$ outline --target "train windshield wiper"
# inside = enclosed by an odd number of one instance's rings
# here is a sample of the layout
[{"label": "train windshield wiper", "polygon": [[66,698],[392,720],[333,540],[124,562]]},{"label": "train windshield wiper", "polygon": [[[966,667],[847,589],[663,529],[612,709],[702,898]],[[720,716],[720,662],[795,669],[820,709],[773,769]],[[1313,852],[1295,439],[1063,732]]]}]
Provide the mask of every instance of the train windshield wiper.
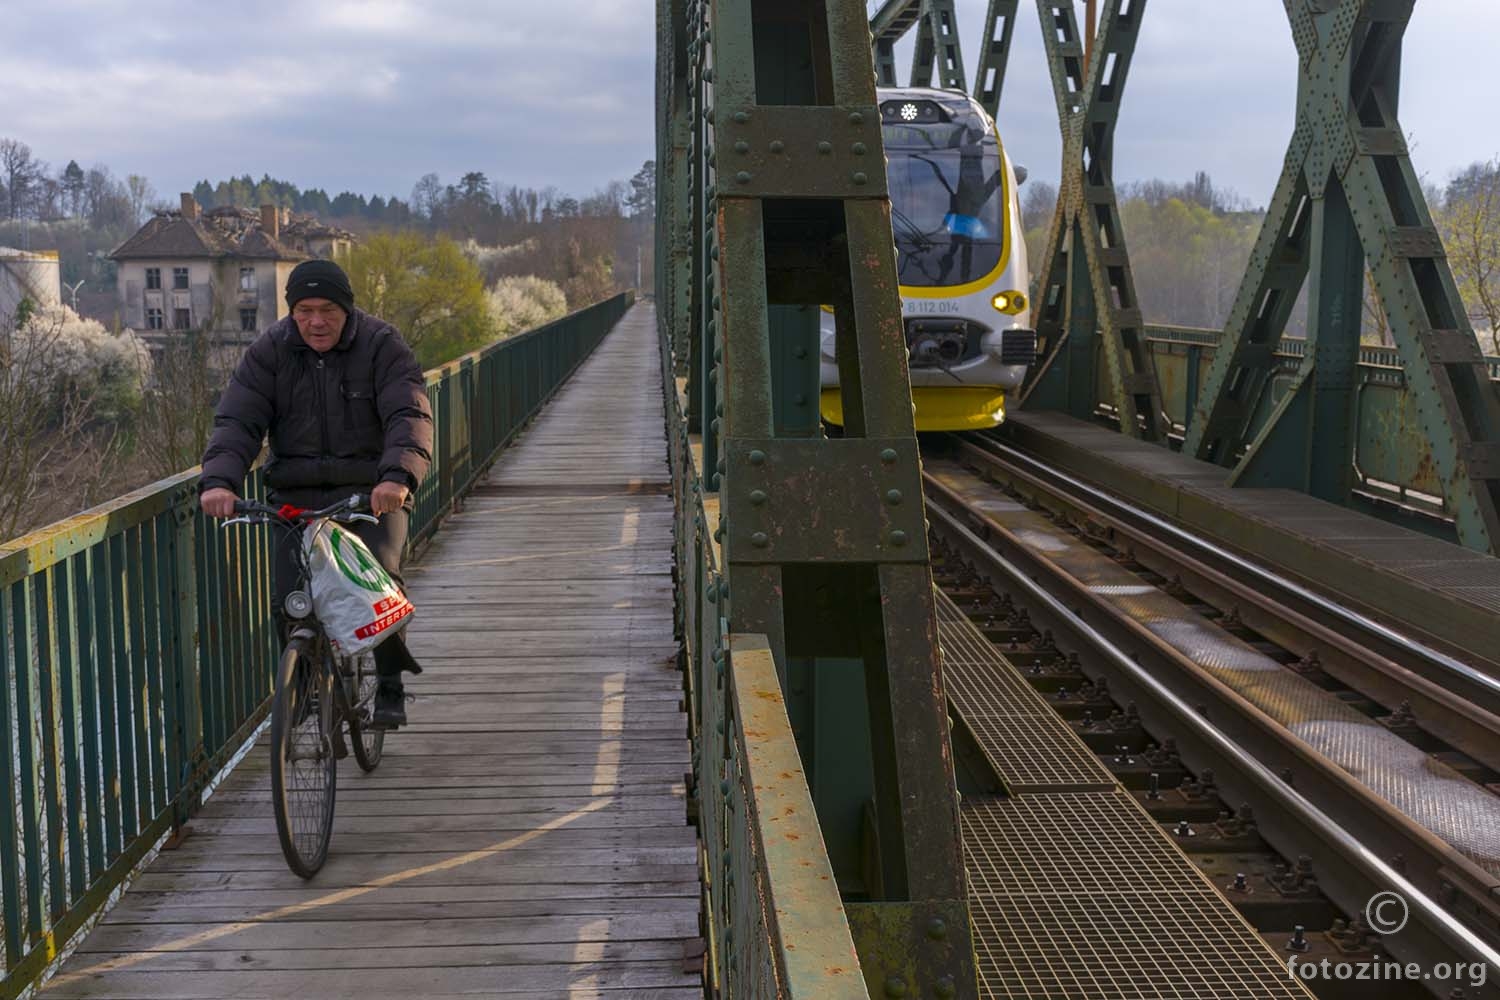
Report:
[{"label": "train windshield wiper", "polygon": [[904,238],[915,246],[918,251],[924,253],[933,248],[935,244],[926,233],[917,226],[912,220],[893,205],[892,210],[892,217],[901,230],[895,234]]}]

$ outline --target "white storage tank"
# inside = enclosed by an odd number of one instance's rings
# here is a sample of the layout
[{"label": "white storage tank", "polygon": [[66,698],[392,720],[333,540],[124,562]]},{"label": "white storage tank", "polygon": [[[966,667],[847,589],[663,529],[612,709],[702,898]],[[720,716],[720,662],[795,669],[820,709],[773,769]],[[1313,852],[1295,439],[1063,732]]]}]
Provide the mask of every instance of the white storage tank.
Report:
[{"label": "white storage tank", "polygon": [[38,306],[61,304],[60,260],[57,251],[26,251],[0,246],[0,322],[7,321],[14,313],[22,299],[29,299]]}]

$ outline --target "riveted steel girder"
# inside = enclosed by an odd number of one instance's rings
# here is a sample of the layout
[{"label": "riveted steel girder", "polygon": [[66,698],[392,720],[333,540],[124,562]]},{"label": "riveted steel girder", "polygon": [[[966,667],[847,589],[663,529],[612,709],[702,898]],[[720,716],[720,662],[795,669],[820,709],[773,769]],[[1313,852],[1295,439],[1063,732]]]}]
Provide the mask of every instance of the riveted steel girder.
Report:
[{"label": "riveted steel girder", "polygon": [[[1121,98],[1137,40],[1146,0],[1108,0],[1087,62],[1072,0],[1037,0],[1063,139],[1062,185],[1042,265],[1035,315],[1042,357],[1022,395],[1022,401],[1059,407],[1085,418],[1093,415],[1093,366],[1096,354],[1102,354],[1109,402],[1115,407],[1123,434],[1162,441],[1167,425],[1147,344],[1112,180],[1113,139]],[[1095,352],[1096,335],[1103,351]]]},{"label": "riveted steel girder", "polygon": [[1020,0],[990,0],[985,18],[979,64],[974,85],[973,95],[992,117],[997,117]]},{"label": "riveted steel girder", "polygon": [[894,46],[918,19],[921,12],[921,0],[886,0],[871,20],[871,31],[877,82],[879,87],[894,87],[898,85],[894,53]]},{"label": "riveted steel girder", "polygon": [[674,375],[685,376],[688,372],[693,242],[693,226],[689,151],[692,143],[691,99],[688,90],[690,67],[687,28],[686,0],[657,0],[657,157],[658,223],[656,237],[656,288],[658,325],[670,337]]},{"label": "riveted steel girder", "polygon": [[[1500,401],[1457,291],[1397,120],[1401,43],[1415,0],[1285,0],[1299,55],[1298,119],[1273,199],[1211,368],[1184,446],[1188,453],[1233,469],[1234,482],[1295,486],[1340,503],[1348,497],[1354,438],[1350,385],[1358,341],[1365,264],[1404,363],[1407,380],[1463,545],[1492,553],[1500,541]],[[1293,390],[1253,440],[1246,441],[1251,416],[1268,381],[1288,315],[1310,268],[1313,275],[1307,355]]]},{"label": "riveted steel girder", "polygon": [[[701,416],[703,487],[717,493],[723,570],[706,585],[727,633],[764,635],[777,667],[792,724],[827,726],[821,740],[854,714],[861,740],[820,755],[823,741],[796,736],[839,888],[871,909],[853,925],[861,968],[873,990],[925,996],[935,985],[955,996],[977,996],[944,696],[880,128],[864,7],[856,0],[688,0],[688,152],[692,222],[689,400]],[[826,306],[834,311],[846,436],[830,440],[789,418],[787,408],[817,382],[818,350],[786,349],[788,312]],[[826,814],[822,790],[838,784],[863,790],[864,823]],[[837,697],[810,709],[794,677],[806,678]],[[938,939],[926,932],[934,914],[943,914],[955,931]],[[952,0],[937,0],[953,39]],[[955,51],[938,62],[963,69]]]},{"label": "riveted steel girder", "polygon": [[[886,0],[870,20],[870,27],[878,87],[894,87],[899,85],[895,66],[894,45],[914,26],[917,30],[909,85],[963,90],[965,73],[954,0]],[[999,72],[1003,77],[1003,62]],[[1002,6],[1010,0],[1001,0]],[[934,85],[934,67],[937,81]]]},{"label": "riveted steel girder", "polygon": [[921,12],[917,25],[918,33],[914,50],[910,85],[921,87],[933,86],[934,66],[939,88],[963,90],[965,75],[954,0],[922,0]]}]

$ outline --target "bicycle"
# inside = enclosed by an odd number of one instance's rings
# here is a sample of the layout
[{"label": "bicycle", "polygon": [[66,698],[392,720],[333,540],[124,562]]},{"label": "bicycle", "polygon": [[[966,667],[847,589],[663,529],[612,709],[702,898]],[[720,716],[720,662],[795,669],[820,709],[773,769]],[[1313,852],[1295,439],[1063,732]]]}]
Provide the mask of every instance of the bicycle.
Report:
[{"label": "bicycle", "polygon": [[367,498],[357,494],[316,512],[240,499],[234,506],[235,518],[225,521],[224,527],[235,524],[270,524],[287,531],[280,544],[292,543],[298,571],[297,585],[284,599],[283,608],[291,628],[277,667],[271,707],[271,764],[272,796],[280,845],[290,869],[304,880],[313,877],[325,863],[332,832],[338,760],[348,756],[350,743],[358,766],[366,773],[374,771],[382,759],[385,730],[370,726],[377,680],[371,652],[338,657],[315,614],[310,589],[310,571],[300,540],[307,525],[326,519],[344,523],[378,520],[367,512]]}]

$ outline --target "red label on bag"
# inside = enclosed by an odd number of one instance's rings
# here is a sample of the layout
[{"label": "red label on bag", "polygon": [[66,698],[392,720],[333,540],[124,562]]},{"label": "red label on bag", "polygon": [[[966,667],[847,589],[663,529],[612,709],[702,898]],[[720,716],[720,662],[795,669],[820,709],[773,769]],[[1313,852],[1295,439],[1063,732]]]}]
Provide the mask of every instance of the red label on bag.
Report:
[{"label": "red label on bag", "polygon": [[380,600],[374,603],[372,607],[372,612],[378,616],[383,614],[397,607],[405,602],[405,598],[398,594]]},{"label": "red label on bag", "polygon": [[355,630],[356,639],[365,639],[385,631],[397,622],[411,614],[415,608],[408,602],[403,602],[400,607]]}]

